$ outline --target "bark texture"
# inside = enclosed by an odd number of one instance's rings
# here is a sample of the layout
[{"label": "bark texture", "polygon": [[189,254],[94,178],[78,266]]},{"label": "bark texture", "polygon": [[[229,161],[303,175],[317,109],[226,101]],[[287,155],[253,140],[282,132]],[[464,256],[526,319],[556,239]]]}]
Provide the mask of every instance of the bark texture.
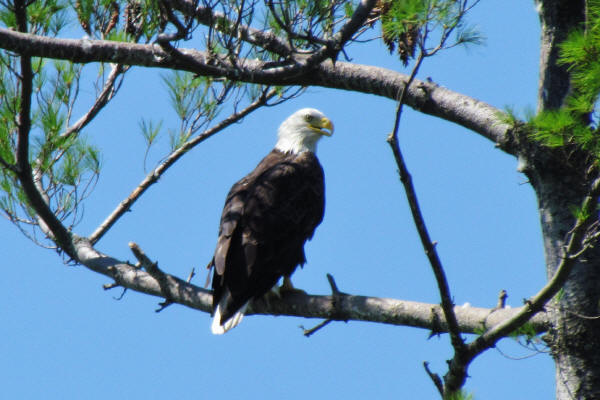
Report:
[{"label": "bark texture", "polygon": [[[592,317],[600,315],[600,249],[594,247],[577,262],[564,288],[556,307],[551,310],[553,326],[548,334],[548,340],[556,366],[556,398],[560,400],[573,399],[600,399],[600,320]],[[552,275],[562,256],[566,237],[573,224],[574,218],[571,209],[581,204],[591,178],[586,173],[589,164],[583,154],[563,149],[559,151],[537,148],[524,151],[523,158],[528,160],[527,173],[537,194],[543,234],[548,277]],[[567,66],[556,65],[560,44],[572,30],[584,28],[586,2],[582,0],[545,0],[538,2],[542,30],[541,43],[540,77],[538,107],[540,111],[562,107],[569,90],[569,72]]]},{"label": "bark texture", "polygon": [[[0,28],[0,48],[22,54],[25,61],[31,56],[63,59],[81,63],[106,62],[190,71],[203,76],[226,77],[238,81],[276,85],[320,86],[372,94],[395,100],[408,79],[406,75],[378,67],[326,60],[313,65],[299,58],[296,64],[271,65],[259,60],[242,59],[235,66],[225,58],[217,60],[208,53],[191,49],[181,49],[169,52],[157,44],[141,44],[82,39],[76,40],[46,37]],[[562,259],[569,232],[575,220],[571,208],[580,205],[594,176],[588,176],[589,159],[575,149],[550,150],[523,137],[500,119],[498,109],[470,97],[439,86],[431,82],[415,80],[406,91],[406,104],[417,110],[464,126],[498,144],[501,149],[518,157],[537,194],[544,241],[548,278],[552,276]],[[548,330],[547,340],[556,363],[556,399],[600,399],[600,318],[600,258],[600,248],[593,248],[577,261],[559,299],[531,320],[537,331]],[[359,320],[425,328],[437,333],[449,330],[438,305],[335,293],[331,296],[295,295],[286,299],[252,303],[247,314],[293,315],[344,321]],[[110,277],[120,286],[167,299],[165,304],[178,303],[204,311],[210,311],[212,300],[211,293],[147,265],[145,271],[98,252],[93,246],[94,240],[79,238],[50,224],[48,231],[60,233],[51,235],[70,256],[92,270]],[[539,98],[539,111],[560,108],[569,92],[569,69],[557,63],[561,44],[572,30],[582,28],[586,17],[586,0],[537,0],[542,30],[541,40]],[[473,333],[497,324],[514,315],[519,310],[454,307],[460,331]],[[246,28],[239,35],[250,43],[260,43],[276,52],[288,52],[286,45],[270,35]],[[32,174],[27,168],[22,168],[24,186],[35,193],[35,186],[25,179]],[[22,124],[21,142],[26,144],[29,122]],[[21,145],[21,160],[26,164],[27,147]],[[52,220],[51,216],[40,215],[44,223]],[[35,209],[44,209],[41,199]],[[184,7],[187,2],[177,1]]]},{"label": "bark texture", "polygon": [[[78,63],[105,62],[188,71],[204,76],[226,77],[237,81],[275,85],[319,86],[376,95],[396,100],[409,77],[405,74],[379,67],[338,61],[334,64],[327,60],[313,67],[310,72],[300,75],[288,71],[283,68],[270,68],[267,63],[249,59],[241,60],[242,69],[230,64],[228,60],[221,60],[217,68],[207,52],[191,49],[180,49],[180,57],[168,54],[157,45],[117,42],[98,40],[53,38],[17,32],[0,27],[0,48],[32,56],[67,60]],[[500,119],[501,110],[477,99],[448,89],[431,82],[415,79],[408,89],[406,97],[406,104],[418,111],[453,122],[472,130],[497,144],[506,152],[514,154],[511,127]]]},{"label": "bark texture", "polygon": [[[440,305],[392,299],[352,295],[341,293],[331,296],[307,295],[298,293],[280,299],[273,297],[267,302],[258,300],[251,303],[245,315],[260,314],[298,316],[309,318],[319,318],[343,321],[355,320],[424,328],[436,333],[446,333],[448,328]],[[191,308],[207,312],[212,312],[212,295],[210,291],[158,270],[151,273],[97,251],[87,238],[75,237],[73,245],[78,260],[89,269],[111,278],[121,287],[163,298],[169,302],[181,304]],[[492,309],[467,306],[454,306],[461,332],[474,333],[490,327],[510,318],[520,311],[521,307]],[[548,313],[540,313],[531,320],[533,328],[538,332],[545,332],[549,327],[547,317]]]}]

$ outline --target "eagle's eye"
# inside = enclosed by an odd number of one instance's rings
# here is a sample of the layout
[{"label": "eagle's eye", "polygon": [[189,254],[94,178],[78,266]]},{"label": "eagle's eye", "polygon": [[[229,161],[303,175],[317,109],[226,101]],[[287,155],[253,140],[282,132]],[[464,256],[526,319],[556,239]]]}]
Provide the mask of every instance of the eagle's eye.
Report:
[{"label": "eagle's eye", "polygon": [[310,123],[311,122],[315,119],[314,118],[312,115],[308,114],[306,115],[305,116],[305,120]]}]

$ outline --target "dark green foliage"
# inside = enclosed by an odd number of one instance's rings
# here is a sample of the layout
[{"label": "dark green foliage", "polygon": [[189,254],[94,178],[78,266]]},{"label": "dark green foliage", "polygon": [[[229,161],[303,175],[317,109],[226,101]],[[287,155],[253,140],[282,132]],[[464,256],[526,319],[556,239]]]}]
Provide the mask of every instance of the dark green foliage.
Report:
[{"label": "dark green foliage", "polygon": [[[58,35],[69,20],[69,29],[94,39],[140,42],[155,42],[159,34],[183,30],[171,44],[174,48],[182,48],[185,41],[194,40],[190,47],[204,44],[218,66],[220,59],[227,63],[244,58],[255,58],[285,65],[302,52],[306,55],[327,45],[332,36],[351,18],[358,5],[358,1],[330,0],[290,0],[268,1],[262,9],[253,2],[211,2],[212,10],[221,14],[208,26],[202,26],[200,22],[173,9],[167,11],[168,3],[151,0],[38,0],[27,6],[28,28],[30,32],[42,35]],[[80,89],[100,95],[108,75],[109,65],[97,64],[97,79],[92,90],[79,87],[83,67],[68,62],[33,59],[33,84],[29,157],[39,190],[59,219],[74,216],[71,225],[75,223],[79,206],[98,178],[101,158],[97,149],[89,144],[74,122],[82,115],[73,116]],[[266,87],[176,72],[164,79],[174,110],[180,121],[180,126],[166,128],[173,152],[179,150],[203,129],[208,128],[225,106],[228,113],[237,111],[266,93]],[[427,2],[420,0],[407,0],[380,3],[391,11],[381,16],[387,33],[397,43],[401,34],[419,34],[419,29],[429,22],[441,32],[452,31],[461,21],[461,2],[446,0]],[[6,165],[12,165],[15,161],[21,88],[19,73],[21,64],[18,55],[0,51],[0,159]],[[0,170],[0,207],[13,222],[36,225],[36,216],[27,204],[10,167]],[[240,24],[259,29],[270,29],[282,39],[283,46],[265,49],[240,39]],[[139,125],[146,147],[144,159],[163,131],[161,123],[145,119]],[[17,24],[9,2],[4,2],[0,9],[0,23],[12,29]],[[279,87],[276,102],[281,102],[300,93],[304,89]],[[372,28],[379,15],[374,11],[369,15],[368,22],[350,41]],[[264,13],[264,18],[257,22],[256,12]],[[113,90],[117,91],[121,81],[115,81]],[[122,67],[119,73],[124,74],[128,67]],[[413,39],[403,38],[407,45]]]},{"label": "dark green foliage", "polygon": [[448,394],[444,396],[444,400],[474,400],[474,395],[463,390],[459,390],[459,391],[452,393]]},{"label": "dark green foliage", "polygon": [[208,77],[197,77],[190,73],[184,72],[176,71],[168,76],[163,77],[163,81],[167,87],[169,96],[174,110],[181,121],[181,125],[179,130],[169,130],[169,134],[171,150],[175,150],[180,147],[196,132],[202,127],[215,118],[218,112],[218,106],[224,99],[219,99],[220,93],[215,89],[220,85],[215,85],[212,78]]},{"label": "dark green foliage", "polygon": [[267,1],[268,11],[265,19],[270,29],[277,34],[286,33],[290,38],[293,45],[301,49],[314,49],[322,44],[318,38],[328,37],[349,17],[356,6],[354,1],[334,0],[298,0],[294,1],[286,0]]},{"label": "dark green foliage", "polygon": [[555,110],[547,110],[532,118],[530,122],[533,129],[533,137],[548,146],[553,147],[568,145],[575,145],[593,155],[596,160],[600,155],[600,141],[598,137],[598,117],[596,111],[600,89],[600,1],[593,0],[588,3],[588,21],[583,29],[571,33],[565,41],[561,44],[559,64],[567,66],[571,75],[571,90],[562,108]]},{"label": "dark green foliage", "polygon": [[[415,51],[418,49],[426,54],[432,54],[443,48],[450,48],[458,45],[481,44],[483,40],[477,31],[466,24],[464,16],[470,8],[467,1],[445,0],[382,0],[378,3],[381,16],[382,37],[391,54],[396,50],[404,65],[408,64],[409,60],[415,58]],[[439,34],[439,42],[443,47],[428,48],[426,44],[428,35]],[[452,32],[456,35],[450,44],[448,38]]]},{"label": "dark green foliage", "polygon": [[399,1],[385,0],[381,0],[380,5],[382,33],[382,37],[390,52],[393,53],[396,47],[400,58],[406,66],[409,59],[413,59],[420,30],[422,26],[426,21],[426,15],[428,10],[427,3],[422,0],[403,0]]},{"label": "dark green foliage", "polygon": [[156,37],[158,28],[161,23],[159,16],[159,2],[150,0],[71,0],[71,5],[76,14],[81,27],[90,37],[120,41],[149,41]]},{"label": "dark green foliage", "polygon": [[[35,33],[57,35],[60,30],[66,26],[68,21],[67,12],[68,4],[66,0],[39,0],[31,3],[28,9],[28,23],[30,32]],[[16,28],[16,21],[13,11],[8,7],[0,7],[0,22],[5,26],[11,28]]]},{"label": "dark green foliage", "polygon": [[[77,130],[68,130],[74,105],[78,92],[82,67],[65,61],[50,61],[35,58],[31,60],[33,72],[31,122],[29,158],[37,187],[56,216],[70,226],[76,222],[80,212],[80,203],[90,192],[100,173],[100,155],[96,148],[88,144]],[[0,157],[5,164],[14,165],[17,145],[18,121],[21,93],[20,61],[19,56],[3,51],[0,55]],[[15,175],[10,169],[4,168],[0,170],[0,210],[26,234],[36,241],[34,227],[38,224],[36,213],[31,209]],[[68,13],[68,2],[59,0],[33,1],[27,9],[29,30],[35,34],[56,35],[66,24]],[[0,20],[8,26],[14,26],[14,16],[9,7],[1,7]]]},{"label": "dark green foliage", "polygon": [[537,336],[538,336],[538,331],[537,333],[534,327],[531,323],[525,323],[517,329],[510,334],[509,336],[514,338],[522,336],[524,336],[529,340],[531,340]]}]

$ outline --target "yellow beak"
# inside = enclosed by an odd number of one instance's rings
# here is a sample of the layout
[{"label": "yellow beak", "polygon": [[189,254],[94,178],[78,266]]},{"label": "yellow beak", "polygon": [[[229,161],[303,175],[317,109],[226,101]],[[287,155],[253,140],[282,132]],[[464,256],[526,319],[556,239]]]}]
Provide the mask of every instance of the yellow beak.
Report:
[{"label": "yellow beak", "polygon": [[[330,136],[333,134],[334,128],[333,124],[328,118],[324,117],[318,122],[318,125],[312,127],[313,129],[317,131],[321,134],[325,136]],[[323,129],[328,129],[328,131],[327,131]]]}]

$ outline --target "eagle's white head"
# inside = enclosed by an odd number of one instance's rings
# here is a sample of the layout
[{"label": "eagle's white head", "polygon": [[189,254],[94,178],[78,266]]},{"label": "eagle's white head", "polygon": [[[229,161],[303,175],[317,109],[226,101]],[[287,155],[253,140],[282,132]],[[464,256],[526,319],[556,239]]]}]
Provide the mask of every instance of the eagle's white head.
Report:
[{"label": "eagle's white head", "polygon": [[288,152],[297,154],[306,151],[315,152],[318,140],[324,135],[330,137],[333,133],[333,124],[325,115],[316,109],[309,108],[305,108],[297,111],[285,120],[280,126],[278,132],[278,139],[275,148],[283,152]]}]

